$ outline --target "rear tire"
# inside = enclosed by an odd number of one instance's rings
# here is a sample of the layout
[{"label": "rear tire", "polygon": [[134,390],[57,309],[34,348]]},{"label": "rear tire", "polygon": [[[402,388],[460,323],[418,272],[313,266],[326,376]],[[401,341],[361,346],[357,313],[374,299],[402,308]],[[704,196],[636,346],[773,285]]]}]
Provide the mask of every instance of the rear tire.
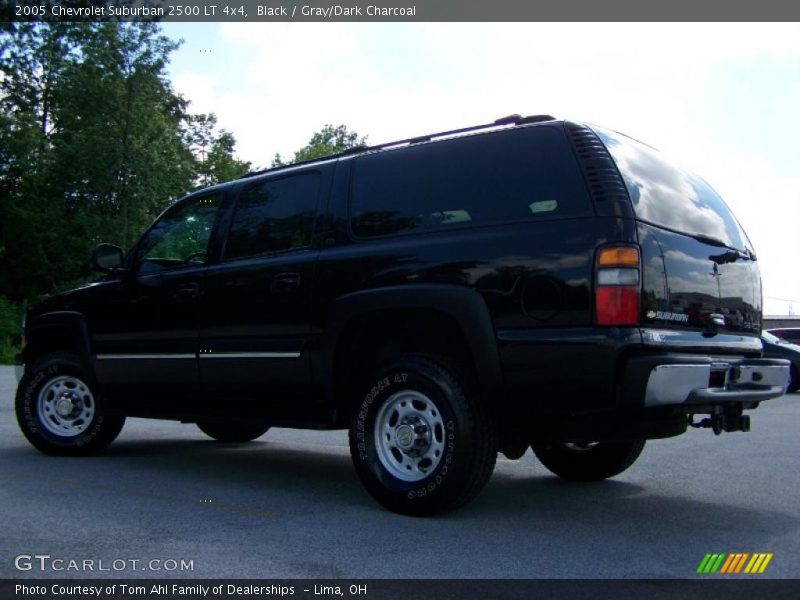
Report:
[{"label": "rear tire", "polygon": [[60,456],[84,456],[96,454],[107,446],[118,436],[125,422],[125,417],[104,415],[102,402],[91,375],[84,366],[79,357],[64,353],[55,353],[42,358],[26,369],[17,391],[15,405],[16,415],[20,429],[30,443],[43,453]]},{"label": "rear tire", "polygon": [[415,516],[428,516],[454,509],[468,502],[478,494],[490,477],[496,461],[497,444],[493,420],[479,401],[476,386],[470,377],[443,358],[411,354],[385,364],[367,379],[361,390],[361,402],[354,413],[349,435],[351,455],[358,476],[370,494],[381,504],[394,512]]},{"label": "rear tire", "polygon": [[266,426],[262,424],[238,424],[211,422],[197,423],[197,427],[205,434],[217,441],[227,443],[244,443],[252,441],[264,434],[270,429],[270,426]]},{"label": "rear tire", "polygon": [[599,481],[620,474],[631,466],[638,458],[644,448],[645,440],[632,440],[621,442],[597,442],[590,444],[574,444],[565,442],[541,443],[532,444],[533,451],[542,464],[555,475],[567,480],[585,482]]}]

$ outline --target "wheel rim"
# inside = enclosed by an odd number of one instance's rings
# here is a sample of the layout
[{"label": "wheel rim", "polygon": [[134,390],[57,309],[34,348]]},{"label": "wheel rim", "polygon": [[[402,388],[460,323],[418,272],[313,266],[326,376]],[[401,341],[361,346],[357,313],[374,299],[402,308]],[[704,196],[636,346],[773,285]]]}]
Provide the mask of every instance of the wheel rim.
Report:
[{"label": "wheel rim", "polygon": [[581,443],[571,442],[565,442],[561,445],[567,450],[573,452],[580,453],[589,452],[593,450],[599,446],[599,442],[585,442]]},{"label": "wheel rim", "polygon": [[441,413],[433,401],[424,394],[413,390],[404,390],[395,393],[386,400],[377,415],[374,431],[376,449],[381,465],[392,475],[400,480],[412,482],[419,481],[428,476],[441,462],[444,451],[445,428]]},{"label": "wheel rim", "polygon": [[79,435],[88,428],[94,417],[96,407],[93,396],[88,386],[78,378],[71,376],[59,376],[47,382],[40,391],[37,403],[38,415],[43,426],[49,433],[62,437],[73,437]]}]

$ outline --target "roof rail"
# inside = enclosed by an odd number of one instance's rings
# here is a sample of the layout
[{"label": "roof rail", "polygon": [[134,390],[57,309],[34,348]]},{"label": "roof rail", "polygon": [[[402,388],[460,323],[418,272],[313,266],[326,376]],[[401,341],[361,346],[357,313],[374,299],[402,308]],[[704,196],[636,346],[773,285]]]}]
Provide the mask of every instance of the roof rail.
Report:
[{"label": "roof rail", "polygon": [[238,179],[243,179],[259,175],[268,172],[277,171],[287,168],[367,151],[391,148],[396,146],[409,145],[431,141],[432,139],[447,136],[511,125],[515,126],[556,120],[552,115],[530,115],[524,117],[518,114],[512,114],[489,123],[461,128],[410,138],[369,146],[360,145],[345,150],[336,154],[306,160],[278,167],[256,171],[243,175]]},{"label": "roof rail", "polygon": [[320,157],[313,158],[295,162],[292,163],[251,172],[241,176],[237,179],[244,179],[256,176],[269,172],[274,172],[306,164],[319,162],[325,160],[329,160],[349,153],[366,149],[366,147],[361,146],[357,151],[354,147],[343,152]]},{"label": "roof rail", "polygon": [[450,130],[381,144],[368,147],[366,150],[373,150],[386,148],[403,145],[410,145],[430,141],[435,138],[504,126],[509,125],[518,125],[555,120],[555,117],[548,115],[535,115],[523,117],[518,114],[514,114],[501,118],[489,123]]}]

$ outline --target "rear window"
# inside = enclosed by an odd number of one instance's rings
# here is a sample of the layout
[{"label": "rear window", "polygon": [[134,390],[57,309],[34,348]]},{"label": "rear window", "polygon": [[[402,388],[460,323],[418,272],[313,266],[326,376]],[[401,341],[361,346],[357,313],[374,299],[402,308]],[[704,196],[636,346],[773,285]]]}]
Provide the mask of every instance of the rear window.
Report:
[{"label": "rear window", "polygon": [[351,227],[355,236],[366,237],[514,221],[571,217],[591,214],[591,206],[576,163],[562,132],[557,129],[539,126],[463,137],[368,155],[355,160],[351,198]]},{"label": "rear window", "polygon": [[741,249],[750,248],[747,238],[729,208],[714,190],[700,177],[667,162],[659,152],[627,136],[594,127],[595,131],[605,144],[620,170],[631,197],[636,218],[678,232],[711,237],[733,248]]},{"label": "rear window", "polygon": [[238,198],[225,253],[226,258],[238,258],[310,247],[319,194],[319,173],[311,172],[257,182],[245,188]]}]

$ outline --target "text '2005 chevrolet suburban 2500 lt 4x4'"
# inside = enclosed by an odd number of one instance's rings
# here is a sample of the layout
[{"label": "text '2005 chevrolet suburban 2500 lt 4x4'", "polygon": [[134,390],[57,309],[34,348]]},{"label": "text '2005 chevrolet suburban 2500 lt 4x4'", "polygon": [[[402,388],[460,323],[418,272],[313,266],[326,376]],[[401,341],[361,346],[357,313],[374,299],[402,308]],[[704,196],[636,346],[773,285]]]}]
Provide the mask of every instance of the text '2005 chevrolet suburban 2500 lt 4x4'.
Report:
[{"label": "text '2005 chevrolet suburban 2500 lt 4x4'", "polygon": [[117,436],[127,415],[193,422],[210,437],[227,442],[248,442],[275,426],[349,430],[352,459],[365,488],[389,510],[428,516],[463,505],[479,492],[492,473],[498,450],[514,460],[530,447],[547,469],[564,478],[589,482],[618,475],[637,459],[647,439],[676,436],[692,425],[721,431],[748,431],[750,418],[743,411],[786,392],[789,362],[761,358],[761,286],[756,257],[747,236],[724,202],[704,180],[674,165],[650,147],[613,131],[545,116],[514,116],[484,125],[376,146],[257,173],[190,194],[168,208],[128,253],[105,243],[94,250],[93,265],[107,274],[101,280],[47,300],[28,313],[16,410],[21,429],[35,447],[52,455],[83,455],[101,450]]}]

